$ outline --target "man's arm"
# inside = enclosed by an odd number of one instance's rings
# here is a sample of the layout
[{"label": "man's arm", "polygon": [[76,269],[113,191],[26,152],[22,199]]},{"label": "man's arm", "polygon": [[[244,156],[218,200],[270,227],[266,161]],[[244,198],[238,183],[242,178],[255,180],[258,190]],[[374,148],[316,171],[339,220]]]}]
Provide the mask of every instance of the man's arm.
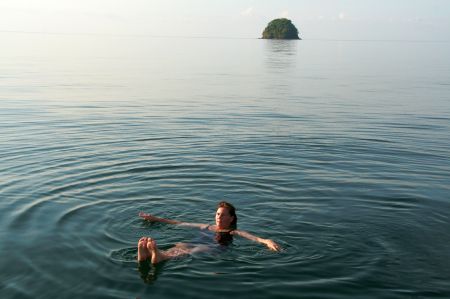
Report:
[{"label": "man's arm", "polygon": [[237,235],[248,239],[265,245],[271,250],[276,251],[280,251],[281,249],[281,247],[275,242],[270,239],[264,239],[251,234],[245,231],[235,230],[231,232],[233,235]]},{"label": "man's arm", "polygon": [[158,222],[183,226],[190,227],[194,227],[202,229],[206,229],[208,226],[207,224],[195,223],[182,222],[177,220],[168,219],[157,217],[147,213],[141,212],[140,211],[139,216],[139,217],[152,222]]}]

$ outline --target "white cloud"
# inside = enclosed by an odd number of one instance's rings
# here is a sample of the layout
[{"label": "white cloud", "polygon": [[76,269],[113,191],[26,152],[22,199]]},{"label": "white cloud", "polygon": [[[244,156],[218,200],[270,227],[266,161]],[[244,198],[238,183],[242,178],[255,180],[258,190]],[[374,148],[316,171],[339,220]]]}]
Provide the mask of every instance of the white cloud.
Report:
[{"label": "white cloud", "polygon": [[289,13],[286,9],[284,12],[283,10],[280,14],[280,17],[285,18],[287,18],[289,15]]},{"label": "white cloud", "polygon": [[342,12],[340,12],[338,16],[339,21],[340,20],[344,20],[346,17],[346,15]]},{"label": "white cloud", "polygon": [[251,16],[253,15],[253,11],[254,11],[253,7],[248,7],[248,8],[240,12],[242,13],[239,13],[243,16]]}]

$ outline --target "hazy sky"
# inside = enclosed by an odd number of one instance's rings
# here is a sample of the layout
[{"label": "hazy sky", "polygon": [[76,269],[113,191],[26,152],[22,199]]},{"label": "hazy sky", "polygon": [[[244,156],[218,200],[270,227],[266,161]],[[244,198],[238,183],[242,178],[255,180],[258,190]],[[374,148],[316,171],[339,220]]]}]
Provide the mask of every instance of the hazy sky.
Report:
[{"label": "hazy sky", "polygon": [[391,39],[414,40],[450,40],[450,0],[0,0],[0,32],[78,33],[87,34],[142,34],[160,36],[207,36],[255,38],[260,36],[267,23],[273,18],[284,17],[291,19],[300,31],[300,36],[305,39]]}]

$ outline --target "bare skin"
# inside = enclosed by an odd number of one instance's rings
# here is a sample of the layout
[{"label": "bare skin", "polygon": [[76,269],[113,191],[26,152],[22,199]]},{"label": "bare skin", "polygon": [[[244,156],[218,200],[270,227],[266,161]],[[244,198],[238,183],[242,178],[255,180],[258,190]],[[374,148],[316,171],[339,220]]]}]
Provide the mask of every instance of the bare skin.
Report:
[{"label": "bare skin", "polygon": [[[153,222],[159,222],[203,229],[207,229],[216,232],[228,232],[232,235],[243,237],[252,241],[263,244],[269,249],[273,251],[280,251],[281,247],[275,242],[270,239],[264,239],[246,232],[232,228],[234,216],[230,215],[228,208],[224,207],[219,207],[216,212],[215,219],[216,225],[211,225],[199,223],[191,223],[157,217],[140,211],[139,216],[144,219]],[[189,244],[183,243],[178,243],[173,247],[165,251],[159,250],[156,243],[152,238],[144,237],[138,241],[138,261],[142,261],[150,258],[153,264],[179,256],[191,254],[195,252],[204,251],[208,250],[208,247],[204,245],[189,246]]]},{"label": "bare skin", "polygon": [[159,249],[155,240],[149,237],[142,237],[138,242],[138,256],[137,258],[139,262],[144,261],[149,259],[153,265],[166,260],[173,258],[191,254],[195,252],[208,251],[209,247],[205,245],[201,245],[191,246],[185,243],[178,243],[173,247],[169,249],[164,251]]},{"label": "bare skin", "polygon": [[146,237],[142,237],[138,242],[138,258],[137,256],[138,261],[143,261],[147,260],[150,256],[150,252],[148,251],[147,246],[148,238]]},{"label": "bare skin", "polygon": [[168,256],[163,252],[159,250],[157,246],[156,241],[151,238],[148,238],[147,245],[148,252],[150,252],[151,256],[151,260],[152,264],[155,264],[167,259],[168,259]]}]

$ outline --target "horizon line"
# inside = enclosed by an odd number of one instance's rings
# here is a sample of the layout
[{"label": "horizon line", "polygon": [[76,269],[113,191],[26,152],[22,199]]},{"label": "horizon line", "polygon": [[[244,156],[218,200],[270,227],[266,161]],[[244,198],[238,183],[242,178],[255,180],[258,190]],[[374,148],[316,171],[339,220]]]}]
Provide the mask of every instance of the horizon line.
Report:
[{"label": "horizon line", "polygon": [[[159,35],[140,33],[133,34],[119,33],[98,33],[76,32],[55,32],[33,31],[9,30],[0,30],[0,33],[26,34],[47,35],[56,35],[79,36],[94,36],[117,37],[139,37],[162,38],[176,38],[199,39],[263,39],[260,37],[247,37],[225,36],[193,35]],[[353,39],[323,38],[307,38],[301,37],[301,41],[317,41],[338,42],[336,41],[345,42],[408,42],[415,43],[413,42],[422,43],[450,43],[450,40],[429,40],[397,39]]]}]

